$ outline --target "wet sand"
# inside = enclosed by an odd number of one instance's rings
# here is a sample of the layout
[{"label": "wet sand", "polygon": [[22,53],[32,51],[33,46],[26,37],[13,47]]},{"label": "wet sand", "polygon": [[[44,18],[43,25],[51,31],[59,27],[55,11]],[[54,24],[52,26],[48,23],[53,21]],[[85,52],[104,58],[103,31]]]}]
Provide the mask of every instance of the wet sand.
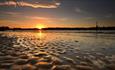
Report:
[{"label": "wet sand", "polygon": [[98,36],[94,33],[74,33],[64,32],[66,33],[60,32],[45,32],[40,31],[36,32],[0,32],[0,70],[115,70],[115,49],[114,45],[115,38],[114,34],[98,34]]}]

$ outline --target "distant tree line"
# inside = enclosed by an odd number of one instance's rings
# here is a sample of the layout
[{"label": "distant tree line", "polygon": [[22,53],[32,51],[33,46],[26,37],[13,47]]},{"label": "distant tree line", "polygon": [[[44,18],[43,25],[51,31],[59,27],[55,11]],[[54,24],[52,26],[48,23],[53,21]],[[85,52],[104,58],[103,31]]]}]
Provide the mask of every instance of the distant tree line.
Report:
[{"label": "distant tree line", "polygon": [[[56,28],[43,28],[43,30],[115,30],[115,27],[95,27],[83,28],[85,27],[77,28],[78,27],[74,28],[67,28],[61,27],[63,28],[54,27]],[[12,28],[5,26],[1,26],[0,29],[0,31],[13,30],[13,31],[18,30],[40,30],[37,28]]]},{"label": "distant tree line", "polygon": [[84,27],[79,28],[75,27],[77,28],[44,28],[44,30],[115,30],[115,27],[95,27],[83,28]]},{"label": "distant tree line", "polygon": [[0,32],[1,31],[9,30],[10,28],[6,26],[1,26],[0,28]]}]

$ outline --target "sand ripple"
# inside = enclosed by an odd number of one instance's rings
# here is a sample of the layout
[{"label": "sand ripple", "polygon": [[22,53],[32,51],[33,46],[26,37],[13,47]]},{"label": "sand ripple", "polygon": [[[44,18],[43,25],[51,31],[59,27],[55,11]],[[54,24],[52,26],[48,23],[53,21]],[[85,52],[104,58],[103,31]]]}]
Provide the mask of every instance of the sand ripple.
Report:
[{"label": "sand ripple", "polygon": [[[58,35],[54,37],[50,36],[41,37],[41,35],[39,38],[39,33],[37,37],[36,34],[28,33],[23,33],[7,32],[5,33],[0,33],[0,70],[115,70],[115,55],[113,54],[106,54],[102,52],[98,52],[94,49],[89,50],[91,51],[86,50],[82,50],[82,49],[79,44],[80,44],[80,41],[75,40],[70,38],[66,39],[67,38],[63,39],[63,35]],[[105,51],[105,48],[104,49]]]}]

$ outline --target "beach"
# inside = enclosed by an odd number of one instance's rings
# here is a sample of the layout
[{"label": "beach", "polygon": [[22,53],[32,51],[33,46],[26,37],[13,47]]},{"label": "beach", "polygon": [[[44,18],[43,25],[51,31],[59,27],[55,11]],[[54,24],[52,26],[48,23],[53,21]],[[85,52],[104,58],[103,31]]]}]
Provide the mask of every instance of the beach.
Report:
[{"label": "beach", "polygon": [[1,31],[0,34],[0,70],[115,70],[115,33],[97,33],[89,31],[92,33],[73,30],[61,30],[57,31],[53,30],[49,31],[39,30],[37,31]]}]

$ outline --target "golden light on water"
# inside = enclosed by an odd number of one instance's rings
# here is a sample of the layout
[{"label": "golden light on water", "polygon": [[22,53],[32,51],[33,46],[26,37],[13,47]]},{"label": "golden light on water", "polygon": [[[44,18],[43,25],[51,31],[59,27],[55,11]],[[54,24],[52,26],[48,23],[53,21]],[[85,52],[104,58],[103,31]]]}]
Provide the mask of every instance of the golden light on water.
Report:
[{"label": "golden light on water", "polygon": [[42,30],[38,30],[40,31],[37,33],[37,37],[38,36],[40,40],[44,37],[44,32],[43,34]]},{"label": "golden light on water", "polygon": [[44,38],[44,34],[41,29],[40,29],[38,33],[37,34],[38,40],[39,38],[39,44],[40,42],[39,46],[42,46],[43,44]]}]

